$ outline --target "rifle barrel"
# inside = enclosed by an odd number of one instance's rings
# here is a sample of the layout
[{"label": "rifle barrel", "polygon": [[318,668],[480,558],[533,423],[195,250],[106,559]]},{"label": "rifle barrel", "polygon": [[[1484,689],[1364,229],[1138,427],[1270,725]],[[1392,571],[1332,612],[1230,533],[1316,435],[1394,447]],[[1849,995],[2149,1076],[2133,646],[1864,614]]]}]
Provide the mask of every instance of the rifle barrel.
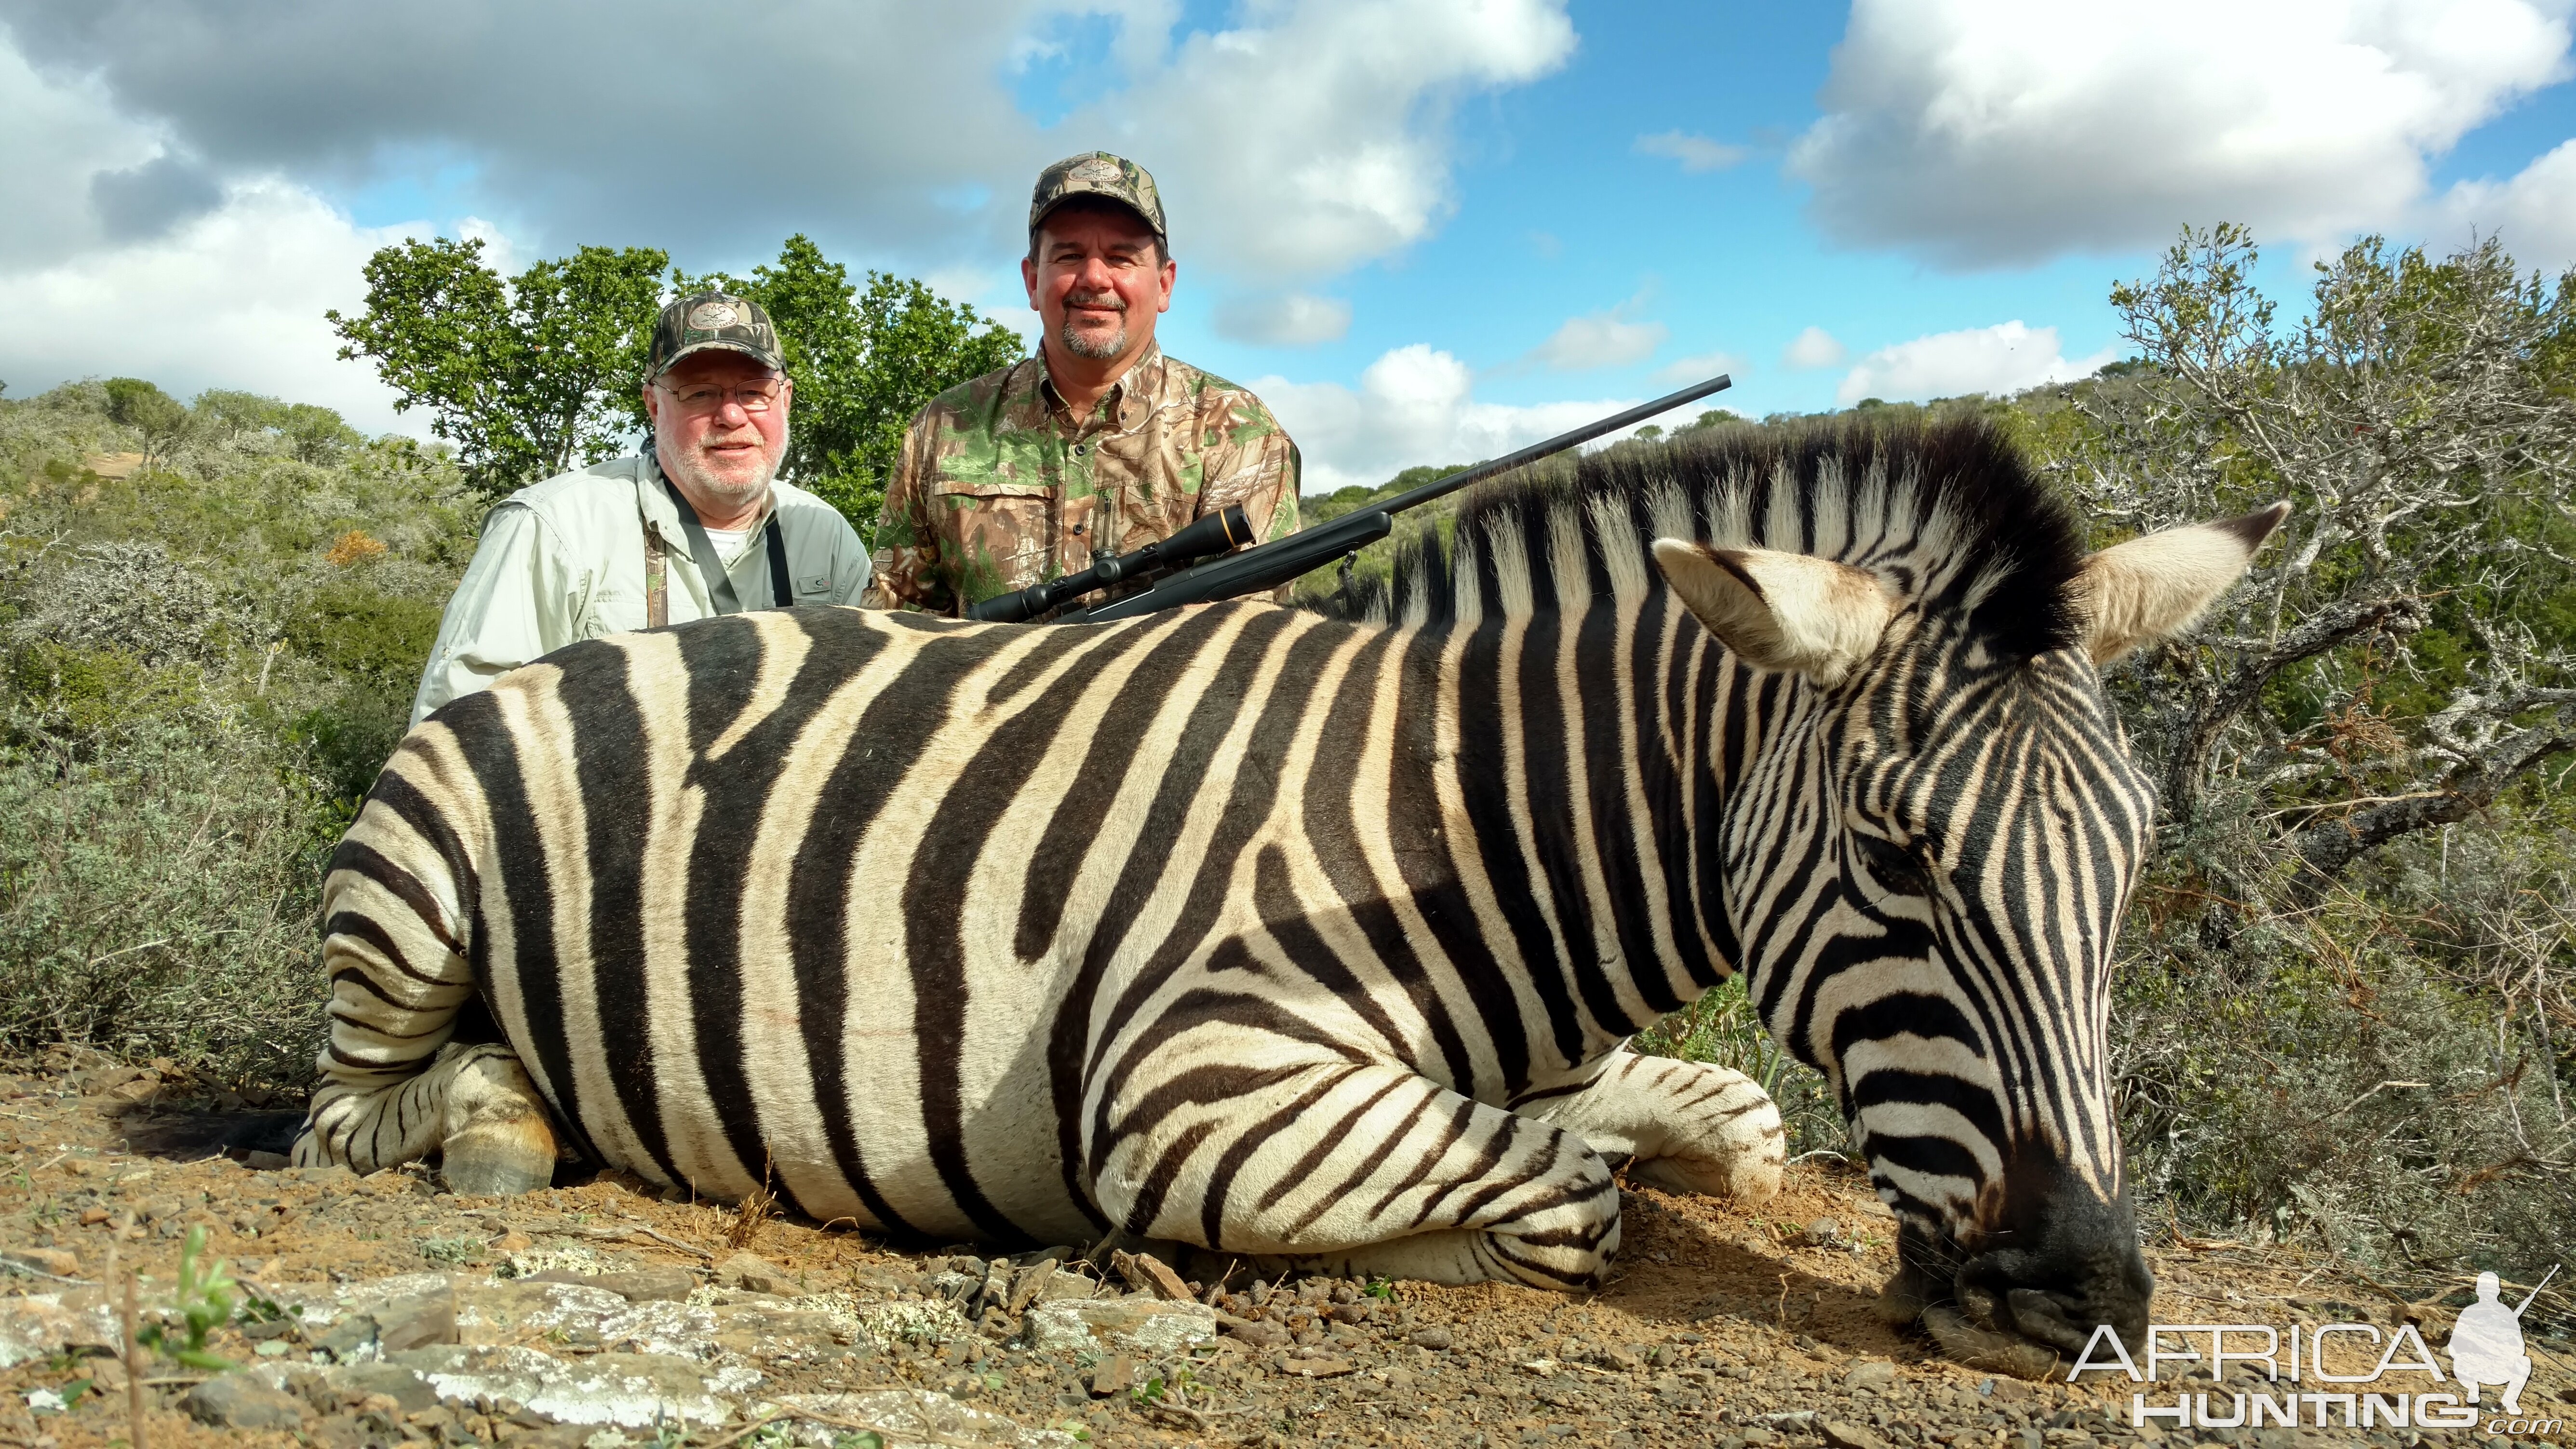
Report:
[{"label": "rifle barrel", "polygon": [[1449,474],[1370,507],[1393,514],[1587,442],[1730,387],[1731,375],[1721,375],[1523,448],[1505,456]]},{"label": "rifle barrel", "polygon": [[1721,375],[1518,450],[1503,457],[1463,469],[1308,530],[1179,572],[1144,590],[1070,616],[1067,622],[1112,622],[1183,604],[1215,601],[1276,587],[1389,534],[1394,514],[1563,451],[1732,386],[1730,375]]}]

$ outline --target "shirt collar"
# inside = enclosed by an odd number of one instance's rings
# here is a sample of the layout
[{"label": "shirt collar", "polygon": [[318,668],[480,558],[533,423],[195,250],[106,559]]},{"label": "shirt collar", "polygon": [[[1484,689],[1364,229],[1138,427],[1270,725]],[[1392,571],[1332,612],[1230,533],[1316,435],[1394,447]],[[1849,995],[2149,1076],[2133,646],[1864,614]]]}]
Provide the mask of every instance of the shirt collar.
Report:
[{"label": "shirt collar", "polygon": [[[1140,425],[1149,408],[1146,400],[1157,391],[1164,363],[1158,339],[1112,384],[1104,399],[1111,407],[1111,416],[1121,431],[1129,431]],[[1042,345],[1033,357],[1039,381],[1041,409],[1051,417],[1067,404],[1052,383]],[[1090,423],[1090,417],[1075,419],[1077,425]]]}]

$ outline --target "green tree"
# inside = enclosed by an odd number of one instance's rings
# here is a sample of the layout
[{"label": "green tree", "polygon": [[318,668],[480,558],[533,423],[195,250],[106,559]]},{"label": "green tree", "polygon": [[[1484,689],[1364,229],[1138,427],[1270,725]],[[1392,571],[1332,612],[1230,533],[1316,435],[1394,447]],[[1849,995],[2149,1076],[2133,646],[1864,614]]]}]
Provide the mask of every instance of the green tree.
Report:
[{"label": "green tree", "polygon": [[[2058,447],[2056,462],[2094,514],[2140,530],[2290,500],[2292,519],[2212,626],[2189,644],[2162,648],[2131,672],[2142,752],[2159,763],[2168,818],[2188,849],[2216,848],[2235,812],[2251,810],[2302,865],[2301,892],[2320,891],[2368,851],[2487,809],[2507,787],[2576,746],[2576,539],[2563,502],[2576,488],[2576,420],[2563,395],[2568,342],[2576,336],[2576,270],[2551,283],[2521,273],[2491,237],[2443,259],[2369,238],[2318,264],[2310,313],[2285,326],[2253,280],[2257,255],[2250,233],[2226,225],[2183,235],[2152,279],[2114,287],[2111,298],[2144,365],[2078,395],[2075,410],[2093,425]],[[2227,872],[2238,897],[2256,888],[2247,865]]]},{"label": "green tree", "polygon": [[333,462],[366,442],[364,436],[349,426],[336,410],[309,404],[287,404],[273,397],[234,390],[210,390],[200,393],[193,407],[197,417],[207,426],[221,429],[225,441],[238,446],[256,437],[273,436],[283,441],[290,453],[300,461],[319,464]]},{"label": "green tree", "polygon": [[104,385],[108,394],[110,419],[142,435],[145,468],[157,461],[166,461],[170,450],[185,434],[191,419],[187,408],[148,380],[120,377],[107,380]]},{"label": "green tree", "polygon": [[264,433],[275,427],[285,405],[277,398],[243,391],[219,389],[210,389],[199,393],[193,408],[202,420],[220,430],[224,441],[237,444],[256,434]]},{"label": "green tree", "polygon": [[541,261],[508,281],[482,261],[483,241],[436,239],[382,248],[366,263],[367,301],[363,316],[326,315],[343,341],[341,359],[369,358],[397,396],[397,411],[425,405],[433,411],[432,433],[457,445],[466,474],[480,489],[494,494],[620,450],[633,428],[638,387],[669,257],[659,249],[583,247],[569,258]]},{"label": "green tree", "polygon": [[881,512],[886,478],[897,460],[904,431],[923,405],[948,387],[1008,364],[1023,353],[1020,337],[961,303],[946,300],[918,280],[869,271],[862,291],[844,265],[829,260],[802,234],[788,238],[776,263],[756,267],[748,277],[672,275],[678,290],[717,287],[748,297],[766,309],[778,329],[796,391],[790,447],[783,470],[788,478],[831,502],[869,539]]}]

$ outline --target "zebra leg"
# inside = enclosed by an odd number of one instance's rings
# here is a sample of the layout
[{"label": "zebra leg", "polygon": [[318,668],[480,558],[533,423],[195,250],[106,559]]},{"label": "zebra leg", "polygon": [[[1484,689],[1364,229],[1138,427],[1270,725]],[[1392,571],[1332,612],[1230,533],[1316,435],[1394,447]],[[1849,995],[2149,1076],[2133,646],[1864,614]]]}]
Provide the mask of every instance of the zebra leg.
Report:
[{"label": "zebra leg", "polygon": [[1668,1191],[1728,1197],[1752,1204],[1767,1200],[1779,1190],[1784,1168],[1784,1133],[1777,1106],[1758,1084],[1742,1073],[1720,1066],[1621,1052],[1580,1092],[1523,1106],[1522,1112],[1577,1134],[1604,1158],[1631,1158],[1628,1180]]},{"label": "zebra leg", "polygon": [[317,1092],[309,1124],[295,1145],[292,1161],[298,1166],[344,1165],[361,1174],[441,1153],[442,1175],[451,1191],[468,1196],[512,1196],[549,1185],[558,1150],[542,1099],[513,1052],[503,1045],[448,1044],[428,1070],[377,1085],[331,1081]]},{"label": "zebra leg", "polygon": [[448,1089],[441,1144],[441,1174],[451,1192],[469,1196],[511,1196],[549,1186],[559,1151],[544,1102],[516,1055],[504,1047],[484,1045],[464,1049]]},{"label": "zebra leg", "polygon": [[453,1042],[459,1013],[474,996],[475,980],[454,923],[464,918],[456,874],[446,855],[411,823],[434,812],[416,804],[408,813],[388,802],[419,798],[406,772],[422,769],[429,749],[416,734],[397,754],[338,850],[324,884],[323,966],[331,985],[328,1043],[318,1063],[323,1079],[290,1159],[299,1166],[345,1165],[362,1175],[442,1151],[451,1190],[479,1195],[513,1194],[548,1185],[556,1146],[544,1104],[516,1056],[504,1045]]},{"label": "zebra leg", "polygon": [[1337,1061],[1281,1070],[1209,1065],[1137,1085],[1102,1114],[1106,1148],[1094,1148],[1093,1190],[1103,1210],[1132,1233],[1248,1256],[1267,1267],[1459,1283],[1511,1281],[1564,1292],[1597,1287],[1619,1244],[1619,1196],[1607,1164],[1572,1133],[1466,1098],[1404,1068]]}]

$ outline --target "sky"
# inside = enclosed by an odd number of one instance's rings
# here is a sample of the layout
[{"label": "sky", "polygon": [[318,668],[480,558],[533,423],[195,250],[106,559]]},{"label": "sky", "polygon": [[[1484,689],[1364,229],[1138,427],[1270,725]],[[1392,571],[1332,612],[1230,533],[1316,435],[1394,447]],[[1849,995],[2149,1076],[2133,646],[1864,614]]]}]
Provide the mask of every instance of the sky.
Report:
[{"label": "sky", "polygon": [[749,269],[802,231],[840,262],[916,275],[1026,333],[1033,322],[1018,277],[1028,186],[1048,161],[1100,147],[1157,175],[1180,268],[1166,350],[1259,391],[1304,450],[1309,492],[1499,453],[1722,370],[1737,384],[1715,402],[1749,414],[2015,389],[2080,376],[2125,354],[2109,287],[2148,274],[2182,227],[2245,222],[2266,246],[2262,281],[2295,309],[2313,262],[2365,233],[2448,252],[2490,232],[2526,267],[2576,265],[2576,0],[1864,0],[1845,6],[1499,0],[753,0],[727,5],[479,0],[399,7],[348,0],[0,0],[0,379],[17,398],[81,376],[144,375],[180,395],[227,386],[337,407],[361,428],[426,433],[361,362],[339,362],[324,311],[363,307],[365,257],[408,236],[480,236],[506,267],[591,244],[660,246],[691,272]]}]

